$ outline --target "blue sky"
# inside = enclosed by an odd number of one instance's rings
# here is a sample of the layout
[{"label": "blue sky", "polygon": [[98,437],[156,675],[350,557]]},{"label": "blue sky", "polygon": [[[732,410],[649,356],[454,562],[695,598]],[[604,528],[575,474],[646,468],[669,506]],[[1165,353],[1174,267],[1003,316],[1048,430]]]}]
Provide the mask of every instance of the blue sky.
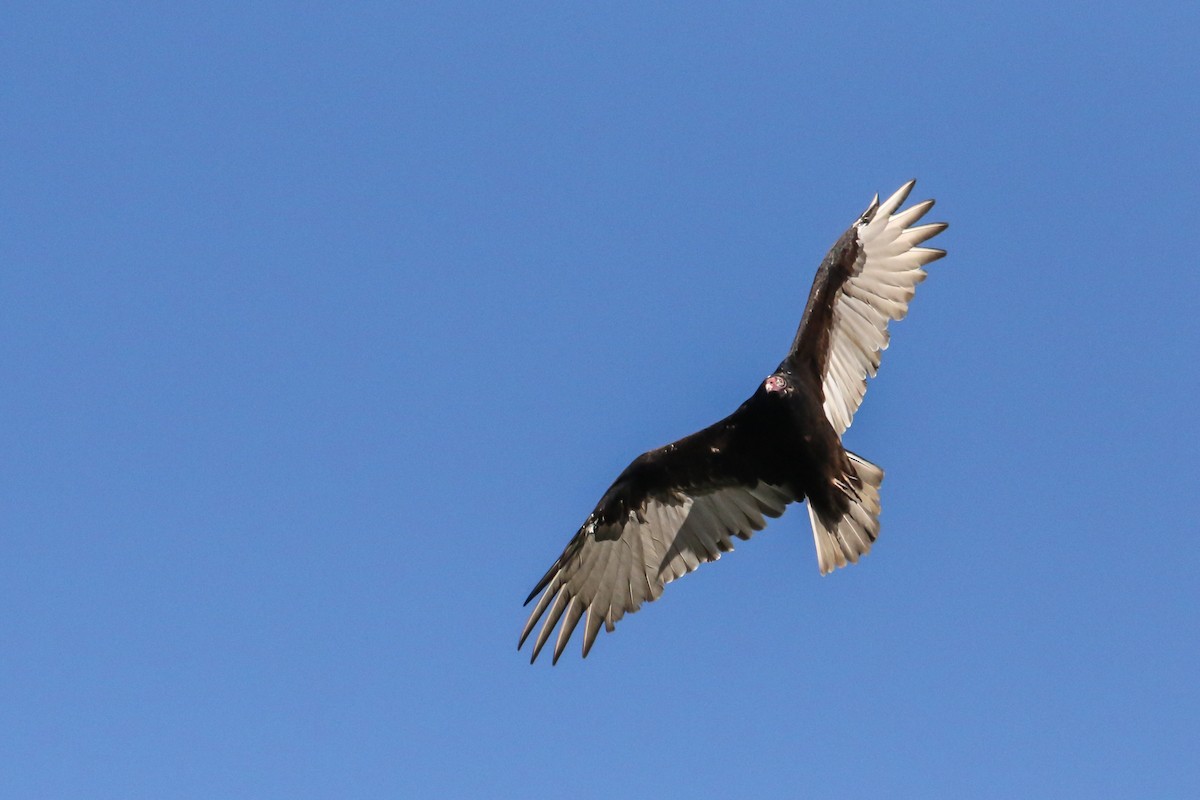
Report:
[{"label": "blue sky", "polygon": [[[0,795],[14,798],[624,796],[1184,797],[1200,793],[1196,469],[1197,213],[1200,197],[1198,6],[817,4],[388,4],[39,4],[7,7],[0,86]],[[525,596],[628,460],[735,409],[786,352],[820,257],[872,197],[914,177],[951,229],[937,240],[950,256],[932,266],[845,441],[886,470],[882,539],[861,565],[820,578],[804,509],[796,507],[736,552],[680,581],[579,659],[577,641],[554,669],[515,650]]]}]

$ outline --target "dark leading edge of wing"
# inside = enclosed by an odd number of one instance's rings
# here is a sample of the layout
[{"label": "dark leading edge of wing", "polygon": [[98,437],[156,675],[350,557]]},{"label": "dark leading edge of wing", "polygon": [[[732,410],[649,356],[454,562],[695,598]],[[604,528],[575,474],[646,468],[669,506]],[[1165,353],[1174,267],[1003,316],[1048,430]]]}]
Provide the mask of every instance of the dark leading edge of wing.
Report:
[{"label": "dark leading edge of wing", "polygon": [[907,182],[881,205],[876,198],[860,218],[835,244],[818,270],[801,323],[785,363],[821,377],[826,415],[839,435],[849,427],[866,391],[866,379],[875,375],[889,341],[888,322],[904,318],[917,284],[927,276],[922,267],[946,255],[944,250],[916,246],[947,229],[947,223],[934,223],[913,227],[934,205],[934,199],[924,201],[895,214],[915,184],[915,180]]},{"label": "dark leading edge of wing", "polygon": [[795,497],[788,491],[768,482],[780,468],[748,449],[737,434],[747,426],[744,407],[726,419],[684,439],[640,456],[618,477],[559,558],[526,599],[526,605],[541,591],[542,595],[521,633],[520,648],[545,612],[549,611],[536,639],[531,660],[535,660],[561,617],[563,621],[555,645],[553,659],[556,663],[577,624],[586,612],[583,652],[586,657],[602,624],[611,631],[619,619],[660,596],[665,585],[733,548],[732,537],[746,539],[765,526],[764,516],[778,517]]}]

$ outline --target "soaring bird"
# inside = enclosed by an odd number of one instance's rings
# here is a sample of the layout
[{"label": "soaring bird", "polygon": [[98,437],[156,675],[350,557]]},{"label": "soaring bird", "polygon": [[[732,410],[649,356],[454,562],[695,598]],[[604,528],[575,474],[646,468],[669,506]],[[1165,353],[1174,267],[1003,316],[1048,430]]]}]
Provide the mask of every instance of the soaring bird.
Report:
[{"label": "soaring bird", "polygon": [[526,605],[541,593],[521,633],[518,650],[544,616],[531,653],[534,662],[561,619],[553,653],[554,664],[586,612],[582,649],[586,658],[602,625],[611,633],[617,620],[659,597],[665,585],[732,549],[732,538],[746,539],[765,526],[764,517],[779,517],[789,504],[806,499],[822,576],[868,553],[879,532],[881,468],[844,448],[841,440],[865,394],[867,377],[874,377],[889,341],[888,322],[904,318],[917,284],[927,276],[922,267],[946,255],[943,250],[918,246],[947,228],[946,222],[915,225],[935,203],[930,199],[899,211],[916,182],[911,180],[880,204],[877,194],[864,213],[836,242],[818,269],[799,327],[786,357],[734,413],[703,430],[637,457],[614,481],[562,553],[525,600]]}]

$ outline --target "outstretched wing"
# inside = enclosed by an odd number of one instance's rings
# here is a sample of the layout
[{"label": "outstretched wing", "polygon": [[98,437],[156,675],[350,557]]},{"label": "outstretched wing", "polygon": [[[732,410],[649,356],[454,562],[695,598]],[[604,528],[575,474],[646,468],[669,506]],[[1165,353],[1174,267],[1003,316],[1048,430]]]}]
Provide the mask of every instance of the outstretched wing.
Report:
[{"label": "outstretched wing", "polygon": [[874,377],[889,341],[888,322],[904,318],[917,284],[927,276],[921,267],[946,255],[943,250],[917,246],[946,229],[947,223],[933,223],[912,227],[935,203],[931,198],[897,213],[916,181],[909,181],[881,204],[877,197],[854,225],[835,244],[818,270],[800,326],[785,364],[818,377],[823,393],[823,406],[827,418],[840,436],[849,426],[865,394],[867,377]]},{"label": "outstretched wing", "polygon": [[526,604],[542,592],[521,634],[519,648],[545,615],[534,645],[531,661],[535,660],[561,618],[553,655],[555,664],[585,612],[583,656],[588,654],[602,624],[611,632],[619,619],[660,596],[665,585],[732,549],[732,537],[746,539],[765,526],[764,517],[780,517],[788,503],[799,499],[786,487],[772,484],[738,443],[738,418],[745,406],[727,419],[675,443],[639,456],[616,480],[561,555],[527,598]]}]

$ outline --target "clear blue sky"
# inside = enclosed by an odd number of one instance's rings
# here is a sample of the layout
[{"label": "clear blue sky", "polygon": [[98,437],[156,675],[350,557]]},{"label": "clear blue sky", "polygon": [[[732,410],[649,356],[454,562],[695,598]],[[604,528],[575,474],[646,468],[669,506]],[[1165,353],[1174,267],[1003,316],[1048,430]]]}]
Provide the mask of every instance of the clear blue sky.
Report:
[{"label": "clear blue sky", "polygon": [[[624,796],[1195,797],[1200,790],[1197,384],[1200,5],[1173,2],[1120,10],[1109,4],[683,4],[393,4],[36,4],[6,7],[0,76],[0,797],[17,798],[619,797]],[[623,622],[581,662],[576,641],[555,669],[515,650],[527,593],[631,457],[713,422],[736,407],[786,352],[819,258],[872,197],[912,177],[951,228],[871,387],[846,444],[886,468],[882,539],[864,563],[821,579],[801,506]]]}]

